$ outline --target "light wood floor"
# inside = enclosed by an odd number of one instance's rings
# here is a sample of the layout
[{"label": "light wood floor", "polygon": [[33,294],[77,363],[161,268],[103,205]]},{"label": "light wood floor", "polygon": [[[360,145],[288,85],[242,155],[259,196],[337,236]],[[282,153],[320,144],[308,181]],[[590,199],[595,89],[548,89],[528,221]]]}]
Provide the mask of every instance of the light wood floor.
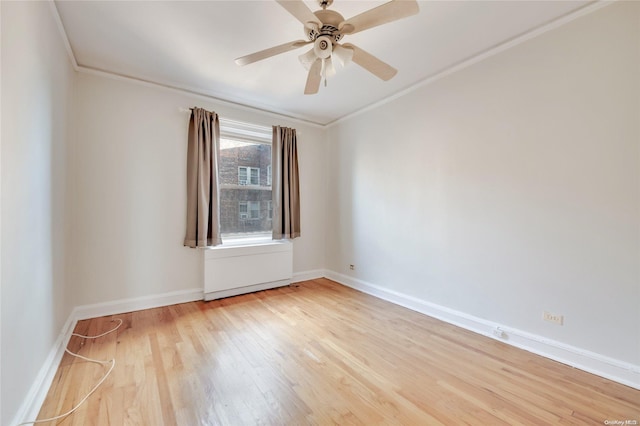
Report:
[{"label": "light wood floor", "polygon": [[[633,389],[486,338],[342,286],[323,278],[283,288],[206,303],[196,302],[114,316],[125,321],[119,331],[93,341],[72,337],[68,348],[89,357],[103,359],[116,358],[116,368],[100,389],[75,413],[56,423],[66,425],[350,425],[439,425],[554,425],[558,424],[603,425],[606,420],[636,420],[640,425],[640,391]],[[42,419],[68,410],[99,380],[106,368],[65,355],[40,414]],[[110,316],[79,322],[76,333],[96,335],[114,326]]]}]

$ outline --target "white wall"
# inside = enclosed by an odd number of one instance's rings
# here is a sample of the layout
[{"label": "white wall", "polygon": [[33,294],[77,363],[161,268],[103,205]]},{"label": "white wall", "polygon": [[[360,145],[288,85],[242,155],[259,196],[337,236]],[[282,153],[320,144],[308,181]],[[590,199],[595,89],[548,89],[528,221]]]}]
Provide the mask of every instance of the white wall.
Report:
[{"label": "white wall", "polygon": [[[2,188],[2,142],[1,144],[2,136],[2,95],[2,85],[0,81],[0,322],[2,318],[2,242]],[[2,374],[2,328],[0,324],[0,423],[3,419],[2,414],[3,413],[2,406],[3,399],[2,396],[2,384],[1,380]],[[2,27],[2,8],[0,5],[0,39],[1,41]],[[2,59],[1,46],[0,49],[0,71],[2,68]]]},{"label": "white wall", "polygon": [[73,305],[83,305],[192,289],[203,289],[202,256],[200,251],[182,247],[185,231],[186,179],[186,142],[189,114],[178,110],[196,105],[215,111],[224,118],[270,126],[276,124],[294,127],[301,133],[299,141],[302,237],[294,242],[294,273],[322,269],[324,265],[324,149],[324,129],[291,121],[269,114],[238,108],[165,88],[81,72],[78,76],[75,142],[70,160],[73,179],[72,196],[74,233],[70,251],[73,261]]},{"label": "white wall", "polygon": [[[73,75],[47,2],[1,2],[2,60],[0,190],[0,276],[2,292],[0,302],[0,424],[10,423],[74,306],[202,288],[201,254],[183,247],[187,115],[177,109],[195,105],[214,110],[226,118],[266,125],[281,124],[299,129],[303,237],[294,242],[294,273],[315,271],[327,268],[379,286],[638,365],[640,361],[640,268],[640,94],[639,4],[618,3],[416,91],[386,105],[333,126],[326,135],[324,129],[150,85],[85,73]],[[566,315],[562,328],[540,321],[542,309]]]},{"label": "white wall", "polygon": [[[426,301],[640,366],[640,28],[640,3],[620,2],[577,20],[417,90],[394,101],[330,127],[328,135],[329,155],[327,267],[332,271]],[[564,327],[541,321],[543,309],[566,317]],[[356,264],[356,271],[349,271],[348,264]]]},{"label": "white wall", "polygon": [[66,233],[66,157],[74,75],[47,2],[1,2],[2,109],[1,150],[1,264],[2,302],[1,311],[1,377],[0,381],[2,414],[0,424],[8,425],[22,403],[59,334],[71,310],[65,283]]}]

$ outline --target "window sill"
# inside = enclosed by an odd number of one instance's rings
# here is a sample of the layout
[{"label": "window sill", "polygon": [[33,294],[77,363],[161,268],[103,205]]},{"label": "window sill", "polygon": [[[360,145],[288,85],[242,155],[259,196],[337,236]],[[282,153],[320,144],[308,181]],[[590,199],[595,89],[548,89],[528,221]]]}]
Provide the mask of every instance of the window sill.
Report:
[{"label": "window sill", "polygon": [[227,258],[266,254],[267,253],[286,252],[292,250],[292,245],[290,241],[286,240],[254,240],[250,241],[242,241],[237,244],[231,244],[227,242],[221,245],[206,248],[203,250],[205,259]]},{"label": "window sill", "polygon": [[223,244],[210,248],[213,249],[221,249],[238,247],[255,246],[275,244],[289,243],[285,240],[273,240],[271,236],[257,236],[255,237],[246,237],[223,239]]}]

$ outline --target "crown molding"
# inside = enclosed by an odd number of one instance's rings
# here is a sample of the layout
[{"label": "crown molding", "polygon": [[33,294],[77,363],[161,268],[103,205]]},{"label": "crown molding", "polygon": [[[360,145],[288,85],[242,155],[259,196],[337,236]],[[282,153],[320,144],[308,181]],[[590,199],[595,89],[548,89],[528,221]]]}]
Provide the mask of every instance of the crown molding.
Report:
[{"label": "crown molding", "polygon": [[79,66],[72,48],[65,28],[63,24],[56,5],[54,0],[48,0],[52,16],[55,22],[64,45],[70,62],[73,68],[76,72],[79,70]]},{"label": "crown molding", "polygon": [[261,113],[275,118],[288,120],[317,128],[329,128],[359,115],[377,108],[431,84],[439,80],[468,67],[562,26],[574,20],[594,12],[619,1],[620,0],[596,0],[575,11],[573,11],[524,33],[447,67],[417,82],[398,92],[327,123],[321,123],[282,112],[278,112],[259,107],[205,94],[205,90],[177,85],[172,83],[147,79],[114,72],[102,69],[80,65],[77,60],[71,46],[65,29],[55,4],[55,0],[48,0],[52,10],[52,14],[68,54],[69,59],[75,71],[128,82],[190,95],[209,102],[213,102],[245,111]]},{"label": "crown molding", "polygon": [[581,8],[539,26],[533,29],[487,49],[479,53],[443,69],[392,95],[355,111],[326,124],[324,127],[328,128],[386,104],[431,84],[441,79],[514,47],[564,25],[576,19],[594,12],[612,4],[618,2],[618,0],[598,0],[588,4]]},{"label": "crown molding", "polygon": [[160,82],[96,68],[78,65],[78,72],[127,82],[160,89],[194,97],[207,102],[214,102],[229,107],[249,112],[258,113],[279,119],[282,119],[298,123],[317,128],[324,128],[325,125],[299,117],[289,115],[245,104],[223,99],[215,96],[205,94],[203,90],[196,89],[169,83]]}]

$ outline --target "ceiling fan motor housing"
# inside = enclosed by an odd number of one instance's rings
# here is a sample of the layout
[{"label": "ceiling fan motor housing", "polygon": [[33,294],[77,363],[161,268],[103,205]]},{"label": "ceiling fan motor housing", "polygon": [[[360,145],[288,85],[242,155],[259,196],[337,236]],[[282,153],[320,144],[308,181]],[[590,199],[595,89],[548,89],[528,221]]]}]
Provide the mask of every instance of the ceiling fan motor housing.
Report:
[{"label": "ceiling fan motor housing", "polygon": [[313,13],[323,25],[320,29],[316,26],[305,25],[305,30],[307,37],[310,41],[314,41],[318,38],[322,36],[330,37],[333,42],[338,42],[343,36],[339,29],[339,25],[345,21],[341,14],[332,10],[319,10]]}]

